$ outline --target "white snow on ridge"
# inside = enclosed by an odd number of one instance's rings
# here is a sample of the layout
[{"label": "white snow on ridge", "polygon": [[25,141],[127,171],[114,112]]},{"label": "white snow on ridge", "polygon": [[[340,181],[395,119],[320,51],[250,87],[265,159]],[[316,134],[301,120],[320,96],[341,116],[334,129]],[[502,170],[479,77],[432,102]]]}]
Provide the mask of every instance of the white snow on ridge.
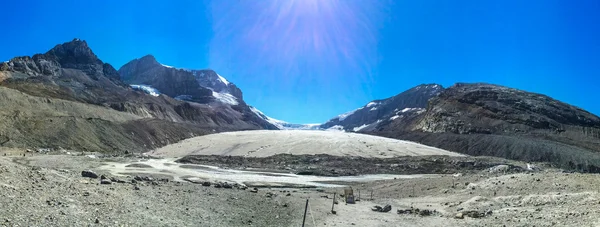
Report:
[{"label": "white snow on ridge", "polygon": [[216,92],[213,91],[212,95],[220,102],[232,105],[237,105],[240,103],[236,100],[238,99],[232,95],[228,93],[224,93]]},{"label": "white snow on ridge", "polygon": [[420,111],[425,109],[422,108],[404,108],[401,112],[403,113],[411,111]]},{"label": "white snow on ridge", "polygon": [[284,129],[283,124],[288,123],[277,119],[272,118],[266,115],[262,112],[256,108],[252,106],[249,106],[249,107],[256,115],[270,123],[280,129]]},{"label": "white snow on ridge", "polygon": [[298,124],[290,123],[280,120],[272,118],[266,115],[255,107],[250,106],[251,111],[253,111],[256,115],[270,123],[275,126],[279,129],[284,130],[316,130],[321,129],[318,127],[322,124]]},{"label": "white snow on ridge", "polygon": [[218,74],[217,75],[220,81],[224,83],[225,85],[229,85],[231,83],[225,79],[225,78]]},{"label": "white snow on ridge", "polygon": [[344,113],[335,117],[336,118],[334,118],[330,120],[338,119],[339,121],[343,121],[345,119],[349,116],[353,114],[357,111],[362,109],[365,107],[360,107],[360,108]]},{"label": "white snow on ridge", "polygon": [[163,64],[160,64],[163,66],[169,68],[175,68],[175,67]]},{"label": "white snow on ridge", "polygon": [[389,119],[393,121],[394,120],[400,117],[399,115],[394,115],[396,116],[393,116]]},{"label": "white snow on ridge", "polygon": [[156,89],[150,86],[146,85],[137,85],[133,84],[129,86],[133,88],[134,89],[144,91],[144,92],[153,96],[159,96],[160,94],[160,92]]},{"label": "white snow on ridge", "polygon": [[377,107],[374,107],[369,110],[371,111],[377,110]]},{"label": "white snow on ridge", "polygon": [[367,108],[370,107],[374,106],[379,104],[380,103],[373,102],[369,102],[366,106]]}]

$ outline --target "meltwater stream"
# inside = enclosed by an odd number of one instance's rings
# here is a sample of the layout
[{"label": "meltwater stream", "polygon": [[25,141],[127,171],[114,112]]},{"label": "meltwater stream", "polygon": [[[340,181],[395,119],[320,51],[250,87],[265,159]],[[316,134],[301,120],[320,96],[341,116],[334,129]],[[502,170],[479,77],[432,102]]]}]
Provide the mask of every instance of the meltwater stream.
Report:
[{"label": "meltwater stream", "polygon": [[364,182],[382,180],[408,178],[437,177],[440,175],[403,175],[377,174],[354,176],[346,176],[334,177],[303,175],[298,175],[290,173],[279,173],[259,171],[226,169],[214,166],[176,163],[174,159],[166,158],[164,159],[152,159],[136,162],[124,163],[110,162],[99,168],[110,172],[115,175],[126,175],[147,174],[168,176],[172,177],[176,181],[192,180],[197,181],[224,182],[237,183],[252,186],[275,187],[341,187],[345,186],[344,182]]}]

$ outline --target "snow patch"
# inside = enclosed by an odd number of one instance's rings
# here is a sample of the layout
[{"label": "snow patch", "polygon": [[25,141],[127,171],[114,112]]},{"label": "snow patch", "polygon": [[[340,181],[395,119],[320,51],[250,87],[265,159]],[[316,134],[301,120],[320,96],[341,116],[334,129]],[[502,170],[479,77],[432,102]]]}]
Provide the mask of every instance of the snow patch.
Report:
[{"label": "snow patch", "polygon": [[223,103],[229,104],[232,105],[237,105],[240,103],[236,100],[238,99],[232,95],[228,93],[222,93],[213,91],[212,94],[217,100]]},{"label": "snow patch", "polygon": [[155,96],[155,97],[160,95],[160,92],[156,89],[150,86],[146,85],[139,85],[133,84],[129,86],[136,90],[140,90],[150,95]]},{"label": "snow patch", "polygon": [[327,131],[343,131],[341,132],[345,131],[344,127],[340,125],[335,125],[327,129],[325,130]]},{"label": "snow patch", "polygon": [[396,116],[393,116],[389,119],[393,121],[394,120],[400,117],[399,115],[394,115]]},{"label": "snow patch", "polygon": [[229,85],[231,83],[225,79],[225,78],[218,74],[217,75],[220,81],[224,83],[225,85]]},{"label": "snow patch", "polygon": [[163,66],[169,68],[175,68],[172,66],[166,65],[164,64],[160,64]]},{"label": "snow patch", "polygon": [[403,113],[407,112],[411,111],[409,112],[416,111],[420,111],[424,109],[422,108],[404,108],[401,112]]},{"label": "snow patch", "polygon": [[374,107],[369,110],[371,111],[377,110],[377,107]]},{"label": "snow patch", "polygon": [[363,125],[358,127],[354,127],[353,130],[355,132],[359,131],[369,126],[370,125],[364,124]]},{"label": "snow patch", "polygon": [[370,107],[380,104],[375,102],[371,102],[366,105],[367,108]]}]

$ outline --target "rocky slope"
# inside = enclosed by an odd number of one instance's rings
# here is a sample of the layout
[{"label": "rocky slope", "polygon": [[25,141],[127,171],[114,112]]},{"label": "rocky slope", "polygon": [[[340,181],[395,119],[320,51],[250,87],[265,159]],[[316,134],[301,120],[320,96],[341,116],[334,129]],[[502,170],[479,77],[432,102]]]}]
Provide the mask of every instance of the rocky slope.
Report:
[{"label": "rocky slope", "polygon": [[[120,80],[120,75],[111,65],[103,62],[94,54],[85,41],[77,39],[58,45],[44,54],[37,54],[32,57],[17,57],[0,64],[0,91],[3,116],[0,137],[4,146],[63,148],[100,151],[143,151],[178,141],[182,139],[215,131],[242,130],[273,128],[269,123],[257,118],[254,114],[234,106],[200,104],[177,100],[165,95],[154,96],[134,90]],[[199,87],[199,93],[203,94],[210,90]]]},{"label": "rocky slope", "polygon": [[459,83],[443,91],[429,101],[426,109],[417,114],[402,118],[398,117],[391,121],[382,122],[375,127],[362,130],[361,132],[395,138],[410,140],[453,151],[473,155],[487,155],[527,161],[541,161],[553,163],[561,167],[583,171],[600,172],[600,118],[584,110],[553,99],[547,96],[490,84],[467,84]]},{"label": "rocky slope", "polygon": [[234,84],[230,82],[214,71],[209,69],[199,70],[182,69],[160,64],[151,54],[138,59],[133,60],[121,67],[118,72],[119,72],[123,81],[135,88],[140,88],[146,92],[155,95],[161,93],[178,100],[201,104],[206,104],[226,110],[230,112],[236,112],[241,116],[244,121],[252,122],[265,129],[278,129],[271,123],[256,115],[244,101],[242,91]]},{"label": "rocky slope", "polygon": [[389,121],[401,117],[407,117],[421,112],[427,107],[427,103],[429,99],[439,94],[443,89],[442,85],[432,84],[423,84],[410,89],[392,97],[386,99],[373,101],[358,109],[340,115],[319,126],[323,129],[339,129],[347,131],[369,131],[375,128],[384,121]]}]

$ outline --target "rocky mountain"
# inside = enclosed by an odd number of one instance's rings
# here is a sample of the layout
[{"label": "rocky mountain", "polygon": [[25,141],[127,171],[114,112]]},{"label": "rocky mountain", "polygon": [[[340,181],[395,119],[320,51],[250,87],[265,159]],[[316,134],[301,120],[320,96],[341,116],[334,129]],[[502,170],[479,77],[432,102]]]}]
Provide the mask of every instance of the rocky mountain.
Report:
[{"label": "rocky mountain", "polygon": [[369,131],[378,127],[376,126],[387,121],[391,121],[398,118],[402,118],[423,112],[427,106],[427,103],[430,98],[437,96],[440,92],[444,90],[442,86],[437,84],[423,84],[410,89],[390,98],[370,102],[364,106],[355,110],[340,115],[319,126],[323,129],[335,129],[349,131],[360,131],[362,130]]},{"label": "rocky mountain", "polygon": [[[276,127],[257,117],[250,110],[239,105],[222,105],[201,102],[210,102],[215,99],[211,89],[200,86],[194,78],[176,77],[179,87],[173,88],[188,91],[198,99],[198,103],[178,100],[168,96],[159,94],[149,95],[132,88],[122,81],[118,72],[109,64],[103,62],[94,54],[85,41],[77,39],[56,46],[46,53],[14,58],[9,61],[0,64],[0,95],[3,108],[0,112],[4,117],[0,121],[0,145],[6,146],[62,148],[108,152],[143,151],[161,146],[194,136],[219,131],[263,129]],[[163,93],[173,91],[166,89]]]},{"label": "rocky mountain", "polygon": [[238,102],[243,102],[243,96],[241,91],[235,84],[231,83],[221,76],[212,70],[197,70],[181,69],[161,64],[150,54],[139,59],[133,60],[121,67],[118,72],[125,83],[136,85],[146,85],[154,88],[166,95],[200,103],[208,103],[225,96],[229,97],[228,103],[234,105]]},{"label": "rocky mountain", "polygon": [[427,105],[409,115],[396,115],[387,119],[381,119],[375,127],[363,128],[359,132],[419,142],[428,145],[466,154],[494,156],[533,162],[550,162],[560,167],[591,172],[600,172],[600,118],[580,108],[558,101],[547,96],[496,85],[479,83],[473,84],[459,83],[451,87],[440,91],[429,100]]},{"label": "rocky mountain", "polygon": [[210,106],[235,111],[242,115],[244,120],[256,123],[265,129],[277,129],[277,127],[270,122],[255,114],[243,99],[243,92],[235,85],[211,69],[199,70],[181,69],[159,63],[151,54],[138,59],[133,60],[121,67],[118,71],[121,76],[121,80],[130,85],[132,88],[141,90],[152,95],[164,94],[175,99],[192,103],[201,104],[206,104]]}]

